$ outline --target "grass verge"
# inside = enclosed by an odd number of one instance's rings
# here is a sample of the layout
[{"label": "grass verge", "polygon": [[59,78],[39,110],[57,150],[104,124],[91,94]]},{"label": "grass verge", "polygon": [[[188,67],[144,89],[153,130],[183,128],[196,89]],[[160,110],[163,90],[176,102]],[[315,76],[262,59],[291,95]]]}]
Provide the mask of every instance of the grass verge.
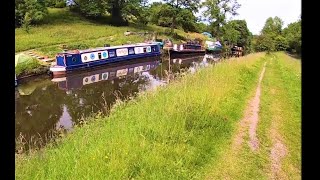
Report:
[{"label": "grass verge", "polygon": [[150,92],[126,103],[121,103],[113,109],[109,117],[101,117],[80,128],[76,128],[74,132],[65,137],[56,147],[47,146],[44,150],[26,155],[16,155],[16,179],[23,179],[161,179],[202,179],[207,166],[215,162],[229,144],[237,121],[241,118],[249,92],[254,88],[263,62],[263,54],[259,53],[237,59],[232,59],[201,70],[193,75],[189,74],[164,88],[160,88],[155,92]]}]

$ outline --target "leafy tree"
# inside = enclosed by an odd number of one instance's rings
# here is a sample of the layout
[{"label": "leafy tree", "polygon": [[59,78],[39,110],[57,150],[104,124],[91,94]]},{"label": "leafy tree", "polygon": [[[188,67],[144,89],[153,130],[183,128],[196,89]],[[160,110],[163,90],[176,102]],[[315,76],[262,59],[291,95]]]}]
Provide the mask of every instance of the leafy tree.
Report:
[{"label": "leafy tree", "polygon": [[150,22],[157,25],[165,27],[172,27],[172,17],[175,16],[175,23],[174,27],[176,28],[178,27],[182,27],[184,31],[193,31],[193,32],[197,31],[197,19],[194,15],[192,11],[189,9],[180,8],[177,14],[175,13],[176,9],[169,4],[165,3],[165,4],[157,2],[154,2],[150,7],[149,14],[150,12]]},{"label": "leafy tree", "polygon": [[192,12],[197,12],[198,10],[200,0],[192,0],[194,1],[188,0],[163,0],[167,3],[172,7],[172,10],[169,12],[173,14],[170,19],[171,25],[171,33],[173,33],[175,28],[177,27],[177,19],[179,12],[182,8],[190,10]]},{"label": "leafy tree", "polygon": [[289,43],[288,44],[288,40],[284,35],[284,33],[282,28],[283,26],[283,21],[277,16],[273,18],[271,17],[267,19],[263,28],[261,31],[261,35],[256,39],[255,43],[255,47],[254,47],[256,51],[282,51],[288,49]]},{"label": "leafy tree", "polygon": [[251,43],[252,35],[247,26],[247,24],[245,20],[234,20],[230,21],[224,26],[222,28],[223,35],[222,36],[223,40],[228,42],[229,48],[233,47],[235,45],[239,46],[244,47],[246,53],[250,52]]},{"label": "leafy tree", "polygon": [[207,8],[208,9],[204,12],[204,16],[207,17],[209,22],[212,29],[211,33],[215,36],[219,37],[222,33],[221,30],[222,26],[226,24],[226,17],[228,14],[234,16],[238,14],[237,12],[236,12],[239,7],[240,9],[240,4],[235,0],[207,0],[201,5],[203,6]]},{"label": "leafy tree", "polygon": [[102,16],[105,12],[106,6],[107,5],[105,1],[103,0],[74,0],[71,7],[71,10],[78,12],[87,17],[98,17]]},{"label": "leafy tree", "polygon": [[264,51],[270,52],[275,51],[275,44],[271,36],[267,35],[261,35],[257,37],[256,42],[255,51],[259,52]]},{"label": "leafy tree", "polygon": [[146,24],[147,15],[146,6],[147,0],[72,0],[72,2],[68,2],[68,4],[71,4],[71,9],[77,11],[86,16],[95,18],[104,15],[108,12],[111,16],[111,23],[115,25],[128,25],[128,20],[132,19],[137,20],[141,20],[143,24]]},{"label": "leafy tree", "polygon": [[194,15],[191,10],[185,9],[181,9],[178,14],[177,17],[177,24],[178,24],[182,27],[185,32],[191,31],[192,32],[196,32],[197,30],[197,26],[196,21],[197,23],[197,19]]},{"label": "leafy tree", "polygon": [[15,25],[16,27],[20,27],[22,24],[27,31],[28,31],[30,25],[36,23],[40,21],[46,16],[48,12],[44,1],[42,0],[15,0]]},{"label": "leafy tree", "polygon": [[50,7],[61,8],[66,7],[66,5],[67,1],[65,0],[46,0],[45,3],[46,7]]},{"label": "leafy tree", "polygon": [[209,28],[205,23],[201,22],[197,22],[196,24],[197,28],[197,32],[201,33],[204,32],[210,31]]},{"label": "leafy tree", "polygon": [[271,34],[269,35],[273,34],[275,36],[280,35],[282,31],[283,22],[280,18],[276,16],[277,17],[271,18],[273,17],[269,17],[266,21],[264,26],[262,30],[262,34]]},{"label": "leafy tree", "polygon": [[124,17],[127,21],[132,20],[139,24],[146,25],[149,21],[148,19],[149,15],[149,9],[146,4],[147,4],[147,0],[130,0],[127,5],[123,8],[122,12]]},{"label": "leafy tree", "polygon": [[288,50],[292,52],[295,52],[299,54],[301,53],[301,19],[297,20],[299,21],[290,24],[283,30],[283,34],[287,41],[288,45]]},{"label": "leafy tree", "polygon": [[283,51],[287,50],[288,46],[288,43],[286,38],[281,35],[277,35],[279,36],[276,36],[274,40],[275,42],[274,41],[275,45],[275,50],[279,51]]}]

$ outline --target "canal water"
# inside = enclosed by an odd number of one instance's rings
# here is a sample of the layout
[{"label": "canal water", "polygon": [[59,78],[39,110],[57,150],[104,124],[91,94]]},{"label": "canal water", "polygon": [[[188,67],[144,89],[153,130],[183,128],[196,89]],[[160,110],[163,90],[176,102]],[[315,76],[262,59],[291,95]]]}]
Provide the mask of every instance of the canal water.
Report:
[{"label": "canal water", "polygon": [[75,125],[80,125],[95,114],[99,114],[107,115],[112,107],[118,99],[125,100],[136,96],[139,92],[153,89],[166,84],[181,72],[188,72],[193,73],[202,67],[207,66],[218,60],[208,54],[204,56],[196,56],[168,58],[155,57],[142,59],[119,63],[84,71],[69,74],[63,77],[54,78],[47,76],[40,76],[32,79],[28,79],[20,81],[15,94],[15,123],[16,153],[22,153],[29,149],[35,149],[40,148],[50,141],[54,143],[59,137],[68,132],[72,131]]}]

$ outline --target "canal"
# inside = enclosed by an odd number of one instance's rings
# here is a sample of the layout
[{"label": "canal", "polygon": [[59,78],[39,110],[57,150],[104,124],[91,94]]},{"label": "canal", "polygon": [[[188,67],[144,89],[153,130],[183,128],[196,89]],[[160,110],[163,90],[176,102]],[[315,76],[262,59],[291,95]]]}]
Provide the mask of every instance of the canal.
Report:
[{"label": "canal", "polygon": [[117,100],[127,100],[134,97],[140,92],[153,89],[168,84],[170,81],[183,72],[188,72],[192,73],[203,67],[218,61],[211,56],[206,55],[204,56],[195,56],[170,58],[157,57],[142,59],[138,59],[124,63],[119,63],[84,71],[69,74],[63,77],[56,78],[52,78],[48,76],[41,76],[30,79],[21,80],[16,88],[15,97],[15,125],[16,153],[23,153],[30,149],[39,149],[49,142],[53,143],[66,133],[72,131],[74,126],[83,124],[92,117],[97,114],[108,115],[110,109],[115,104]]}]

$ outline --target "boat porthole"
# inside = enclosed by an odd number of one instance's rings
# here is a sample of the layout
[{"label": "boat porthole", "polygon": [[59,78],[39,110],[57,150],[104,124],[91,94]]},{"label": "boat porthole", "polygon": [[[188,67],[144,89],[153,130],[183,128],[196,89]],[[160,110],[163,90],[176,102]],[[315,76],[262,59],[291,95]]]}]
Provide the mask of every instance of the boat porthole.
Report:
[{"label": "boat porthole", "polygon": [[92,76],[91,81],[94,82],[95,80],[95,76]]},{"label": "boat porthole", "polygon": [[107,58],[107,54],[108,53],[104,52],[102,54],[104,58]]},{"label": "boat porthole", "polygon": [[84,56],[84,60],[87,60],[87,56]]},{"label": "boat porthole", "polygon": [[107,79],[107,74],[104,74],[103,77],[103,79]]},{"label": "boat porthole", "polygon": [[96,58],[95,57],[95,56],[92,52],[90,55],[91,60],[92,59]]},{"label": "boat porthole", "polygon": [[76,62],[76,58],[74,56],[72,59],[73,62]]},{"label": "boat porthole", "polygon": [[88,82],[88,78],[85,78],[85,82]]}]

